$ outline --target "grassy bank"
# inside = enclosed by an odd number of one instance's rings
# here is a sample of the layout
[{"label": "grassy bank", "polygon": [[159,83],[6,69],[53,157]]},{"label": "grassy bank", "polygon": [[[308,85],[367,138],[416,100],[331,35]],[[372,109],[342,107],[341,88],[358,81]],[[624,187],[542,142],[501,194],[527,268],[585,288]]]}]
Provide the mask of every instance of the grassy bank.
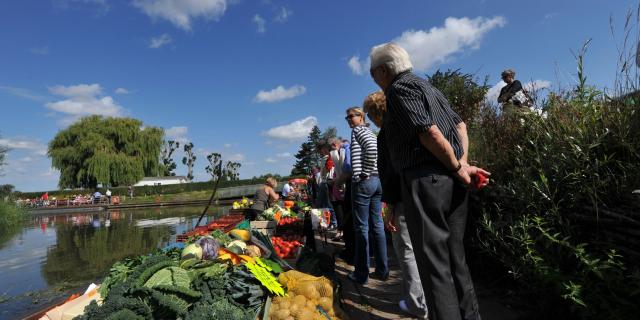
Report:
[{"label": "grassy bank", "polygon": [[25,210],[18,208],[16,208],[13,204],[0,201],[0,249],[4,244],[5,242],[12,238],[15,234],[19,233],[22,228],[22,223],[25,217]]}]

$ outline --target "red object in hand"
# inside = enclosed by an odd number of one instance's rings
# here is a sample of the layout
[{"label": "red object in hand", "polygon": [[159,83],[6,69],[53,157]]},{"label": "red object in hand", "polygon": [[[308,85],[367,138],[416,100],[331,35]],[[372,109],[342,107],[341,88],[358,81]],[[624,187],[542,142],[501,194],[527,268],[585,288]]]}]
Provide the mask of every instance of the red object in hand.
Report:
[{"label": "red object in hand", "polygon": [[488,179],[483,173],[480,172],[476,172],[478,173],[474,176],[474,187],[479,190],[483,188]]}]

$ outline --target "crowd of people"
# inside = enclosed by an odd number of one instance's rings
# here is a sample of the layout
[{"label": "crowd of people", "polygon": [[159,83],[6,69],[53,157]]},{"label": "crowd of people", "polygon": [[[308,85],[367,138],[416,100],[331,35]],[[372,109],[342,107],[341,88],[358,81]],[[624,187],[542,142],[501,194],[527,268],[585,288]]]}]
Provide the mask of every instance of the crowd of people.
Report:
[{"label": "crowd of people", "polygon": [[[107,204],[113,204],[114,197],[112,196],[112,192],[108,187],[103,195],[98,189],[92,193],[80,194],[82,193],[75,194],[65,198],[57,199],[54,197],[49,197],[48,192],[39,197],[30,199],[28,198],[20,198],[15,201],[17,206],[33,208],[39,207],[56,206],[62,205],[66,206],[73,205]],[[119,197],[116,197],[116,204],[119,204]],[[129,193],[131,197],[133,193],[131,187]]]},{"label": "crowd of people", "polygon": [[[361,106],[347,108],[345,118],[351,129],[351,139],[334,138],[320,143],[317,150],[324,158],[324,165],[313,170],[311,177],[314,182],[314,206],[331,210],[331,227],[339,230],[335,240],[344,240],[345,248],[340,257],[354,266],[354,270],[347,276],[353,281],[364,285],[370,277],[385,281],[389,276],[385,228],[391,233],[393,245],[403,273],[404,294],[398,305],[403,311],[415,317],[433,319],[480,319],[478,304],[469,270],[466,263],[463,240],[467,217],[468,195],[472,185],[483,188],[490,180],[478,178],[490,176],[489,172],[470,164],[468,159],[469,141],[465,123],[453,110],[444,95],[426,80],[412,73],[412,65],[408,53],[397,44],[388,43],[372,48],[370,55],[370,74],[373,80],[382,90],[368,95]],[[511,69],[502,74],[507,85],[498,98],[502,104],[525,105],[518,93],[523,89]],[[370,259],[373,255],[375,271],[370,274]],[[378,134],[374,133],[367,118],[379,129]],[[387,215],[381,214],[385,204]]]}]

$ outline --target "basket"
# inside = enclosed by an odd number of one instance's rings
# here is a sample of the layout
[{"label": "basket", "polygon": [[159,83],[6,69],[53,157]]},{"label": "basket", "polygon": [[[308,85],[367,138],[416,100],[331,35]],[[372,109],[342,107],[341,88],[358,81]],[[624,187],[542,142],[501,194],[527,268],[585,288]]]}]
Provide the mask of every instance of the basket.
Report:
[{"label": "basket", "polygon": [[274,221],[251,221],[250,224],[252,230],[255,230],[269,237],[275,234],[275,231],[277,223]]}]

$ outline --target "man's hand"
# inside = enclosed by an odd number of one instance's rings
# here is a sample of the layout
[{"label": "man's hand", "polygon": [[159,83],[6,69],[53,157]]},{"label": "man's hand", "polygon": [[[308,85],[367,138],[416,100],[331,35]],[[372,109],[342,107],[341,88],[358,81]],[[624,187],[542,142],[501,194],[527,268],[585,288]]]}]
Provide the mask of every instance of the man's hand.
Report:
[{"label": "man's hand", "polygon": [[395,209],[393,205],[391,204],[387,204],[387,213],[389,214],[384,215],[383,219],[384,221],[384,228],[389,231],[392,232],[397,232],[397,228],[395,225]]},{"label": "man's hand", "polygon": [[[478,175],[480,173],[486,177],[488,177],[492,174],[491,173],[481,168],[475,166],[471,166],[464,162],[461,162],[462,166],[454,175],[457,179],[461,181],[465,185],[470,185],[472,181],[471,177]],[[479,186],[482,187],[486,186],[489,182],[488,178]]]}]

